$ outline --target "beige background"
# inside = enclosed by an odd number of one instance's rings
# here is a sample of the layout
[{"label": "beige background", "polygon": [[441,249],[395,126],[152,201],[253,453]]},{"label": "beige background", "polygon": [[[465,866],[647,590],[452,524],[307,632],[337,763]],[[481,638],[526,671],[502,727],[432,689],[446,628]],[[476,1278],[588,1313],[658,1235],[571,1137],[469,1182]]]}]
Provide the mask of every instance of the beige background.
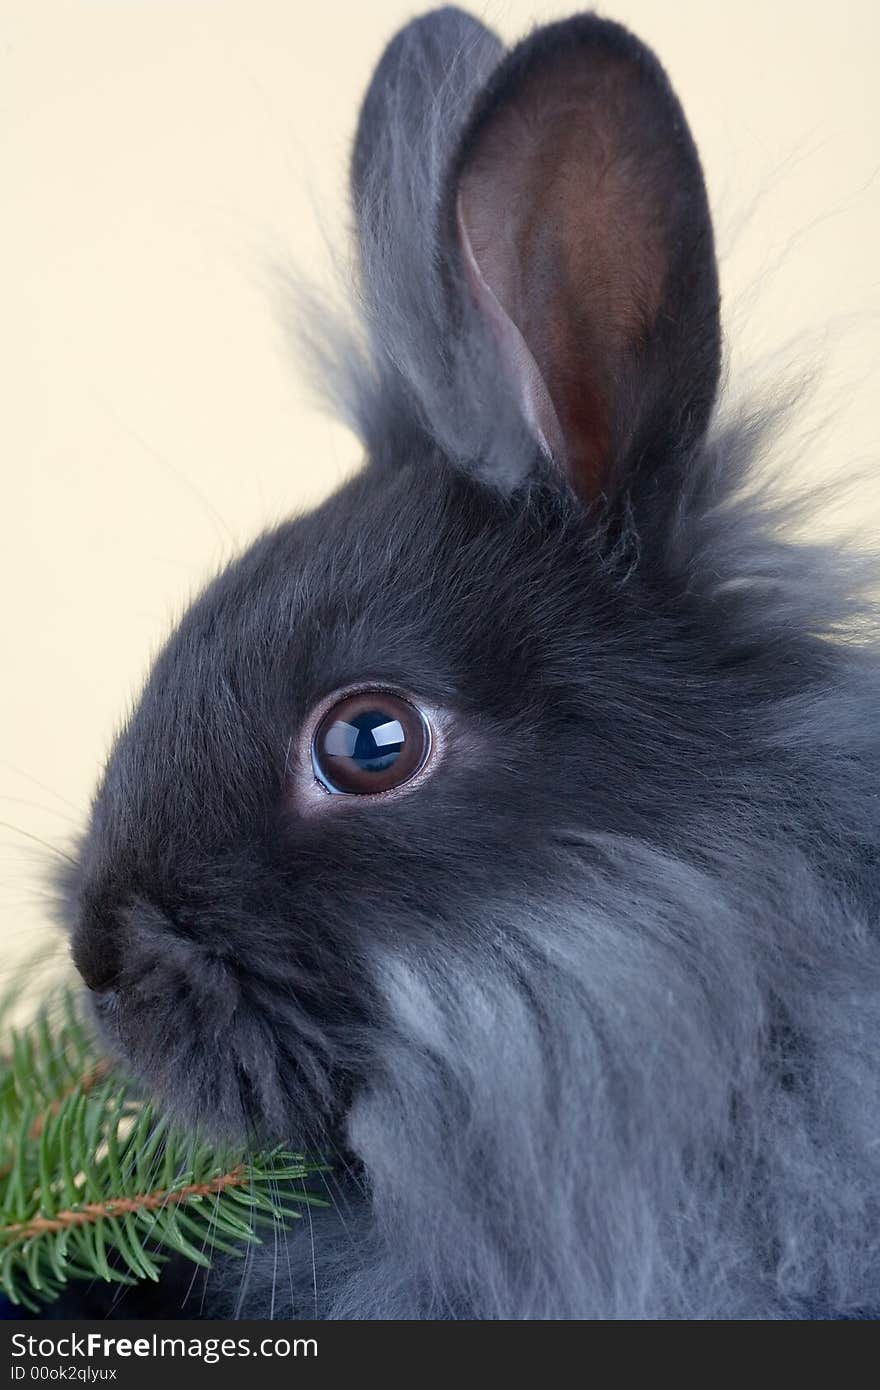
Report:
[{"label": "beige background", "polygon": [[[151,654],[195,587],[263,524],[311,502],[358,462],[356,441],[312,409],[286,347],[267,267],[280,256],[316,274],[325,261],[321,225],[341,239],[347,227],[343,199],[347,152],[361,95],[384,41],[419,6],[392,0],[0,0],[0,457],[2,461],[3,679],[0,688],[0,818],[12,828],[0,828],[0,938],[9,961],[45,930],[44,852],[29,835],[60,846],[81,822],[97,770]],[[819,475],[876,461],[880,214],[877,0],[621,0],[605,12],[628,23],[655,46],[679,89],[702,151],[718,224],[734,383],[747,365],[761,373],[820,362],[826,370],[810,417],[831,422],[804,450],[804,465]],[[495,0],[478,8],[508,39],[571,8],[539,0]],[[851,506],[851,517],[868,524],[879,512],[869,486]]]}]

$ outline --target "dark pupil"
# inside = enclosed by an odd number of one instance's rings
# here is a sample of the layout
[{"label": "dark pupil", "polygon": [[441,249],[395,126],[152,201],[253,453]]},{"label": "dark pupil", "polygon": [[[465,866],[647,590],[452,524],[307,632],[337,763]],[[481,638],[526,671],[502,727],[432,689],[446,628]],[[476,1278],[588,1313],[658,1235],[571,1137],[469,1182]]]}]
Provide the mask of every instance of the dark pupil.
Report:
[{"label": "dark pupil", "polygon": [[404,746],[405,732],[399,720],[388,711],[370,710],[352,716],[346,720],[338,720],[331,725],[324,738],[324,752],[330,755],[349,759],[366,772],[384,772],[395,763]]}]

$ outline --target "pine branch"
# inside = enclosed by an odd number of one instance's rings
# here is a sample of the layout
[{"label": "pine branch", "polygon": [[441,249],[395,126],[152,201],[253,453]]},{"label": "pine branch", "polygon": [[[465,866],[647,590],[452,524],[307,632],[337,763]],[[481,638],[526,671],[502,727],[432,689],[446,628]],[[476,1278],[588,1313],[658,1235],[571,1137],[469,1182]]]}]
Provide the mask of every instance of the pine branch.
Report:
[{"label": "pine branch", "polygon": [[38,1216],[25,1223],[13,1223],[6,1227],[3,1233],[6,1238],[19,1237],[26,1240],[33,1236],[59,1232],[72,1226],[85,1225],[125,1214],[156,1210],[169,1205],[178,1205],[194,1198],[220,1194],[234,1187],[241,1187],[249,1181],[247,1165],[241,1163],[233,1170],[205,1183],[192,1183],[178,1190],[159,1189],[128,1198],[110,1198],[103,1202],[86,1204],[74,1210],[62,1210],[53,1218]]},{"label": "pine branch", "polygon": [[207,1268],[215,1251],[240,1256],[264,1224],[284,1224],[299,1216],[302,1203],[324,1204],[304,1188],[304,1179],[321,1169],[303,1156],[278,1149],[253,1155],[219,1149],[171,1127],[99,1054],[71,993],[61,996],[61,1012],[43,1009],[28,1032],[12,1033],[6,1056],[0,1060],[0,1286],[11,1300],[35,1311],[40,1301],[55,1298],[70,1279],[103,1279],[127,1284],[158,1279],[161,1265],[173,1252]]}]

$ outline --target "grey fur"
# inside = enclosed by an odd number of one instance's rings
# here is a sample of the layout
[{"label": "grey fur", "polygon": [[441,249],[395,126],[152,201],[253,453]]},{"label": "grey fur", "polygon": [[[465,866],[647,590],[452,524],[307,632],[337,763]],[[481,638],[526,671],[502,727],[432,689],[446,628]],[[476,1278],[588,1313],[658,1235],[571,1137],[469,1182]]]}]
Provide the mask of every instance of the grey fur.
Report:
[{"label": "grey fur", "polygon": [[[702,349],[679,353],[657,437],[611,462],[606,493],[586,504],[539,452],[460,280],[442,178],[467,154],[467,113],[484,95],[498,46],[475,21],[448,9],[417,22],[393,47],[367,104],[354,165],[368,349],[349,347],[347,389],[371,456],[367,469],[316,511],[267,535],[205,590],[162,653],[108,765],[67,897],[74,949],[112,1043],[185,1122],[314,1145],[339,1160],[328,1208],[293,1233],[279,1262],[272,1248],[208,1278],[208,1314],[389,1318],[785,1318],[863,1316],[876,1306],[880,1227],[880,895],[876,614],[866,568],[854,557],[786,538],[786,509],[759,485],[760,421],[695,438],[690,374],[704,372],[717,312],[711,272],[692,311]],[[339,804],[305,817],[290,790],[300,740],[317,701],[354,680],[398,685],[448,715],[442,758],[422,786],[384,804]],[[618,27],[581,17],[575,30],[541,31],[500,76],[574,38],[634,62],[663,102],[672,101],[655,59]],[[172,1280],[165,1312],[192,1311]]]}]

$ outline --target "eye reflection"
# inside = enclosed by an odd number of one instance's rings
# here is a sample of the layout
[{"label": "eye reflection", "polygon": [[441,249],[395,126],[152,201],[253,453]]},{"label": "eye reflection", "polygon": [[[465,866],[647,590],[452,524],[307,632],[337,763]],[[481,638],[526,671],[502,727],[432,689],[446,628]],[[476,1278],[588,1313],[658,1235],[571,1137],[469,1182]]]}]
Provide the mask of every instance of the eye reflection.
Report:
[{"label": "eye reflection", "polygon": [[422,767],[430,750],[430,732],[426,719],[416,707],[400,697],[382,691],[366,691],[343,699],[330,709],[321,721],[313,740],[312,757],[315,774],[329,792],[353,794],[374,794],[390,790],[408,780]]},{"label": "eye reflection", "polygon": [[405,741],[405,734],[399,720],[388,721],[384,711],[366,711],[362,714],[352,717],[351,723],[336,719],[324,735],[323,750],[327,755],[352,758],[363,767],[386,767],[397,757]]}]

